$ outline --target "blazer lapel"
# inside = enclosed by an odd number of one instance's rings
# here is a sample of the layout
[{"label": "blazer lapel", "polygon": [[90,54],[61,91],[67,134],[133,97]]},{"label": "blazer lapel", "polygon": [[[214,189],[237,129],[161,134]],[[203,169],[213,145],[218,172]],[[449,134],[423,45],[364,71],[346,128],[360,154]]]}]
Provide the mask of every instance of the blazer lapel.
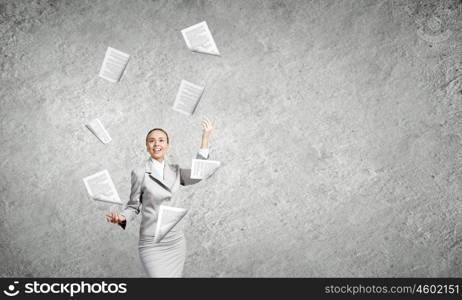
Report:
[{"label": "blazer lapel", "polygon": [[171,192],[171,189],[175,181],[177,173],[176,174],[176,170],[172,169],[172,168],[168,162],[166,160],[164,167],[164,182],[167,187],[168,187],[170,192]]},{"label": "blazer lapel", "polygon": [[160,186],[170,193],[172,193],[171,188],[174,182],[176,176],[176,172],[173,171],[167,161],[165,161],[164,168],[164,179],[158,178],[154,176],[155,171],[153,175],[152,164],[149,158],[146,163],[145,172],[149,174],[149,178],[150,178]]}]

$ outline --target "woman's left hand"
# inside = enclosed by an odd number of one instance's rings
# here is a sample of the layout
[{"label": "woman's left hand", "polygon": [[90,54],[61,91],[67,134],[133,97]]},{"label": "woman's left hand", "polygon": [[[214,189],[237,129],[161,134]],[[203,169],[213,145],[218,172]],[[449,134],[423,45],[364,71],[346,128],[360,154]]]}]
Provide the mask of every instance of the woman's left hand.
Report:
[{"label": "woman's left hand", "polygon": [[204,118],[203,122],[202,120],[203,134],[208,135],[210,134],[213,129],[215,125],[215,119],[213,122],[207,118]]}]

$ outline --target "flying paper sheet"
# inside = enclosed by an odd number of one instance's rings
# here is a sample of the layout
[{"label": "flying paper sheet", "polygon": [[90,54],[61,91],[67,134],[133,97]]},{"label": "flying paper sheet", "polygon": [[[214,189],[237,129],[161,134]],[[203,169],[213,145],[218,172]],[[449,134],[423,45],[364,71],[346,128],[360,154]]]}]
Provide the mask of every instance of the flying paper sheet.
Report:
[{"label": "flying paper sheet", "polygon": [[187,115],[192,115],[194,112],[204,91],[204,87],[199,86],[185,80],[182,80],[172,108],[176,111],[180,112]]},{"label": "flying paper sheet", "polygon": [[118,204],[122,205],[123,204],[119,197],[119,196],[107,169],[87,177],[83,178],[84,183],[88,193],[93,200],[112,203]]},{"label": "flying paper sheet", "polygon": [[172,207],[170,206],[160,205],[159,208],[158,218],[156,226],[154,241],[156,243],[160,242],[167,233],[184,217],[188,210],[182,208]]},{"label": "flying paper sheet", "polygon": [[183,36],[187,46],[191,51],[208,54],[216,55],[220,55],[214,40],[207,24],[204,20],[203,22],[197,24],[181,30]]},{"label": "flying paper sheet", "polygon": [[110,47],[108,47],[99,73],[99,76],[109,81],[114,83],[119,81],[125,69],[128,62],[130,56],[125,53]]},{"label": "flying paper sheet", "polygon": [[109,134],[99,119],[95,119],[84,125],[103,143],[106,144],[110,142],[112,140]]},{"label": "flying paper sheet", "polygon": [[218,161],[209,160],[193,159],[192,159],[192,165],[190,178],[193,179],[203,179],[207,178],[213,174],[220,166],[222,164]]}]

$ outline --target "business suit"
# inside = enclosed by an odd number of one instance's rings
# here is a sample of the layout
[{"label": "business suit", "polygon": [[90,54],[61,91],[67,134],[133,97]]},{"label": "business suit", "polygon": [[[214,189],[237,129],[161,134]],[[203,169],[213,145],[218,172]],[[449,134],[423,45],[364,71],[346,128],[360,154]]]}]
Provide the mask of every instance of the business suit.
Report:
[{"label": "business suit", "polygon": [[[169,164],[166,160],[164,167],[163,178],[159,178],[158,174],[154,171],[152,159],[150,157],[145,164],[133,170],[131,174],[131,189],[130,198],[125,208],[120,214],[124,216],[126,221],[120,224],[124,230],[141,211],[142,217],[140,228],[139,250],[140,258],[146,271],[150,277],[181,277],[186,254],[186,244],[184,235],[181,229],[174,228],[158,243],[153,243],[157,221],[159,206],[165,202],[170,202],[181,185],[190,185],[199,182],[199,179],[190,179],[191,170],[181,168],[175,164]],[[208,159],[199,152],[196,157],[199,159]]]}]

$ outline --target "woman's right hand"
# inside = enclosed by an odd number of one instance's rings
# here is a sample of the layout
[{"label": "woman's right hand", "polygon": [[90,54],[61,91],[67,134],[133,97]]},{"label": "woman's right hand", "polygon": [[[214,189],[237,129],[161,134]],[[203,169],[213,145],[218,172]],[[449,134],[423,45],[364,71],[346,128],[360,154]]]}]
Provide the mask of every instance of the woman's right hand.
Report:
[{"label": "woman's right hand", "polygon": [[114,212],[110,212],[112,213],[106,214],[106,219],[107,221],[112,223],[119,224],[126,220],[126,218],[124,216]]}]

